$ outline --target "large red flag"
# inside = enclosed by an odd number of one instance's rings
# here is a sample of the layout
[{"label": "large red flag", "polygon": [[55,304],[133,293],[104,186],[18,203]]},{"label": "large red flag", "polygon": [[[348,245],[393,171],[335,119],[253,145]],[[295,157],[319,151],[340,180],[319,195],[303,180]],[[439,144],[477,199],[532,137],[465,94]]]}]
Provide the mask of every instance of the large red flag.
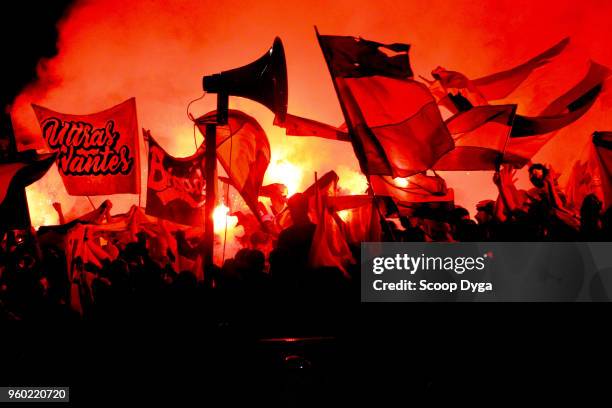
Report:
[{"label": "large red flag", "polygon": [[40,125],[43,137],[51,149],[58,152],[57,165],[68,194],[73,195],[105,195],[123,193],[140,193],[140,167],[137,119],[135,97],[102,112],[86,115],[63,114],[36,105],[32,105]]},{"label": "large red flag", "polygon": [[[229,181],[238,191],[254,214],[259,217],[258,204],[259,190],[262,184],[264,176],[270,161],[271,155],[270,145],[266,133],[255,119],[241,111],[235,110],[229,110],[228,121],[227,125],[217,127],[217,158],[228,176]],[[200,131],[204,136],[206,123],[216,122],[216,110],[197,119],[196,123]]]},{"label": "large red flag", "polygon": [[409,46],[405,44],[383,44],[348,36],[321,36],[317,34],[320,45],[329,68],[346,121],[353,146],[363,172],[367,175],[387,175],[395,177],[406,177],[423,171],[431,167],[440,156],[452,149],[453,141],[444,124],[434,98],[425,86],[413,80],[408,57]]}]

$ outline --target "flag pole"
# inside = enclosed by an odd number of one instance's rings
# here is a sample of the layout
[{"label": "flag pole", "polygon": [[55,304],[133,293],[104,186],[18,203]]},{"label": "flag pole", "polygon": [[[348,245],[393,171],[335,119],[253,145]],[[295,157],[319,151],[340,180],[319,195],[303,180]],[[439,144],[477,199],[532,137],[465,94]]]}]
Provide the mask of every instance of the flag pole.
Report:
[{"label": "flag pole", "polygon": [[512,128],[516,113],[516,105],[508,121],[509,127],[507,138],[506,138],[503,149],[498,161],[495,165],[496,165],[496,171],[499,171],[504,158],[508,142],[511,136]]},{"label": "flag pole", "polygon": [[[225,261],[226,247],[227,236],[228,222],[228,215],[230,210],[229,201],[230,184],[226,184],[225,205],[227,207],[227,211],[225,214],[224,238],[223,240],[222,263]],[[229,166],[229,171],[231,174],[232,164],[233,142],[233,134],[230,137],[230,143]]]},{"label": "flag pole", "polygon": [[314,175],[315,196],[316,203],[317,217],[320,217],[322,212],[321,210],[320,201],[319,191],[318,180],[318,174],[315,170]]},{"label": "flag pole", "polygon": [[89,195],[86,196],[89,202],[93,209],[94,210],[96,210],[96,208],[91,199]]},{"label": "flag pole", "polygon": [[203,253],[204,265],[209,266],[214,263],[214,223],[213,214],[216,202],[215,176],[217,156],[216,155],[216,133],[217,125],[222,125],[227,123],[228,113],[229,95],[226,91],[217,93],[217,114],[216,123],[207,123],[205,135],[205,165],[206,187],[206,195],[204,225]]},{"label": "flag pole", "polygon": [[[147,150],[148,142],[148,138],[145,132],[146,132],[144,128],[142,129],[143,147],[144,149],[147,154],[147,165],[148,163],[148,148]],[[139,188],[138,207],[142,209],[141,205],[142,185],[142,177],[141,179],[140,177],[139,182],[140,183]],[[141,167],[141,174],[142,172],[142,165]],[[148,168],[147,166],[147,170],[148,172]]]},{"label": "flag pole", "polygon": [[216,193],[214,190],[214,175],[216,156],[216,123],[206,123],[205,148],[205,164],[206,194],[204,224],[203,257],[204,261],[204,265],[208,266],[213,264],[214,244],[214,222],[213,215],[216,198]]}]

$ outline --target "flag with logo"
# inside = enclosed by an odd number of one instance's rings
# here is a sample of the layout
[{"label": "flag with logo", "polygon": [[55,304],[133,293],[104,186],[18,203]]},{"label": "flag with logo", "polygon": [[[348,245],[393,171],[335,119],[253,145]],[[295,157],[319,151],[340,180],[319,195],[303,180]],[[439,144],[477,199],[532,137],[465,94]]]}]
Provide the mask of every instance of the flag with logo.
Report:
[{"label": "flag with logo", "polygon": [[202,226],[204,219],[204,206],[206,199],[205,152],[203,145],[191,156],[182,158],[177,158],[168,154],[147,131],[145,136],[149,143],[147,193],[146,214],[185,225]]}]

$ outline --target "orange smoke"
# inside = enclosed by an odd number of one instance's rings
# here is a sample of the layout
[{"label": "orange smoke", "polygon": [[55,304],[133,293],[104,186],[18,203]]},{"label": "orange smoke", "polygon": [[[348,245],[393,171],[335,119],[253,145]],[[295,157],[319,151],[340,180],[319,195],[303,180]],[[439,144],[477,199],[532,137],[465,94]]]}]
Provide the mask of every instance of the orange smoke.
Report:
[{"label": "orange smoke", "polygon": [[[45,147],[30,104],[35,103],[63,112],[86,113],[100,111],[132,96],[136,97],[140,125],[150,130],[169,153],[178,156],[190,155],[202,140],[201,135],[193,133],[193,126],[186,114],[187,102],[201,95],[201,76],[244,65],[261,56],[277,34],[284,40],[288,68],[290,112],[333,124],[343,123],[337,99],[312,26],[316,23],[322,33],[356,35],[384,42],[406,42],[412,44],[411,61],[415,73],[429,77],[429,72],[438,65],[476,77],[508,68],[529,58],[570,34],[575,53],[556,74],[573,84],[581,77],[588,56],[603,64],[612,65],[612,56],[608,43],[612,30],[609,20],[612,4],[600,1],[568,1],[499,0],[492,4],[470,1],[449,1],[341,0],[333,2],[321,0],[230,0],[221,2],[194,0],[171,2],[160,0],[79,0],[59,24],[58,56],[38,64],[39,79],[22,91],[11,108],[20,147]],[[283,130],[272,126],[272,114],[256,102],[232,97],[229,106],[242,110],[258,119],[268,134],[272,148],[272,160],[264,183],[280,182],[287,185],[291,194],[311,184],[315,170],[321,174],[333,168],[339,174],[341,191],[345,193],[362,193],[366,187],[365,178],[360,174],[352,148],[346,143],[312,138],[286,137]],[[61,201],[67,214],[86,211],[90,206],[85,197],[68,197],[56,173],[51,173],[28,190],[34,224],[56,223],[50,202]],[[604,95],[594,110],[584,118],[575,133],[565,133],[544,148],[536,159],[566,167],[576,149],[587,142],[590,131],[601,126],[603,104],[609,107],[610,97]],[[473,212],[474,202],[497,195],[487,172],[442,174],[455,192],[457,201]],[[543,71],[529,79],[532,91],[515,95],[514,102],[553,100],[560,92],[557,86],[541,83]],[[215,109],[215,96],[208,95],[189,108],[195,116]],[[112,196],[115,212],[124,212],[139,199],[133,195]],[[93,197],[96,206],[107,197]],[[144,173],[142,191],[146,190]]]}]

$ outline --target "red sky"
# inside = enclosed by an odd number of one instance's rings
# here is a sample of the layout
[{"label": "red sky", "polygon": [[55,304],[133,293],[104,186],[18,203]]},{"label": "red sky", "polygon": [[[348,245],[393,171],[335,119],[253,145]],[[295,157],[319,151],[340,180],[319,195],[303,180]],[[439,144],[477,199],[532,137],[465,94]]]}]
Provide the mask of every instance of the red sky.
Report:
[{"label": "red sky", "polygon": [[[612,67],[609,40],[612,36],[612,2],[601,0],[565,1],[390,1],[386,0],[366,1],[281,1],[277,0],[235,1],[88,0],[78,2],[60,24],[59,56],[39,64],[40,80],[32,84],[16,100],[13,111],[18,138],[23,145],[35,146],[40,140],[40,132],[29,104],[35,103],[66,113],[91,113],[107,108],[132,96],[136,97],[140,125],[151,130],[170,152],[177,155],[188,155],[194,150],[192,125],[186,115],[187,102],[201,95],[201,76],[247,64],[262,55],[277,34],[282,38],[286,51],[289,82],[289,112],[334,124],[343,122],[335,93],[314,34],[313,25],[317,25],[321,33],[355,35],[383,42],[406,42],[412,44],[411,61],[415,74],[426,75],[438,65],[476,77],[507,68],[522,62],[568,35],[572,36],[572,50],[561,66],[537,72],[512,99],[523,113],[537,113],[537,108],[560,94],[563,88],[577,82],[585,70],[588,57]],[[302,187],[310,183],[312,171],[324,172],[333,168],[346,180],[357,167],[351,147],[343,143],[311,138],[289,138],[272,126],[272,114],[254,102],[232,98],[230,105],[255,116],[268,132],[275,159],[284,158],[305,168]],[[612,122],[602,111],[610,106],[611,98],[605,93],[582,124],[546,146],[537,158],[560,167],[566,166],[588,140],[588,135],[595,128],[612,130]],[[472,211],[474,202],[486,198],[494,198],[494,188],[488,174],[462,174],[447,175],[449,185],[455,188],[458,200]],[[60,191],[57,175],[50,174],[33,189],[44,193],[36,197],[48,201],[57,199],[70,205],[86,205]],[[214,108],[214,97],[208,96],[190,108],[196,115]],[[527,102],[534,107],[526,110]]]}]

